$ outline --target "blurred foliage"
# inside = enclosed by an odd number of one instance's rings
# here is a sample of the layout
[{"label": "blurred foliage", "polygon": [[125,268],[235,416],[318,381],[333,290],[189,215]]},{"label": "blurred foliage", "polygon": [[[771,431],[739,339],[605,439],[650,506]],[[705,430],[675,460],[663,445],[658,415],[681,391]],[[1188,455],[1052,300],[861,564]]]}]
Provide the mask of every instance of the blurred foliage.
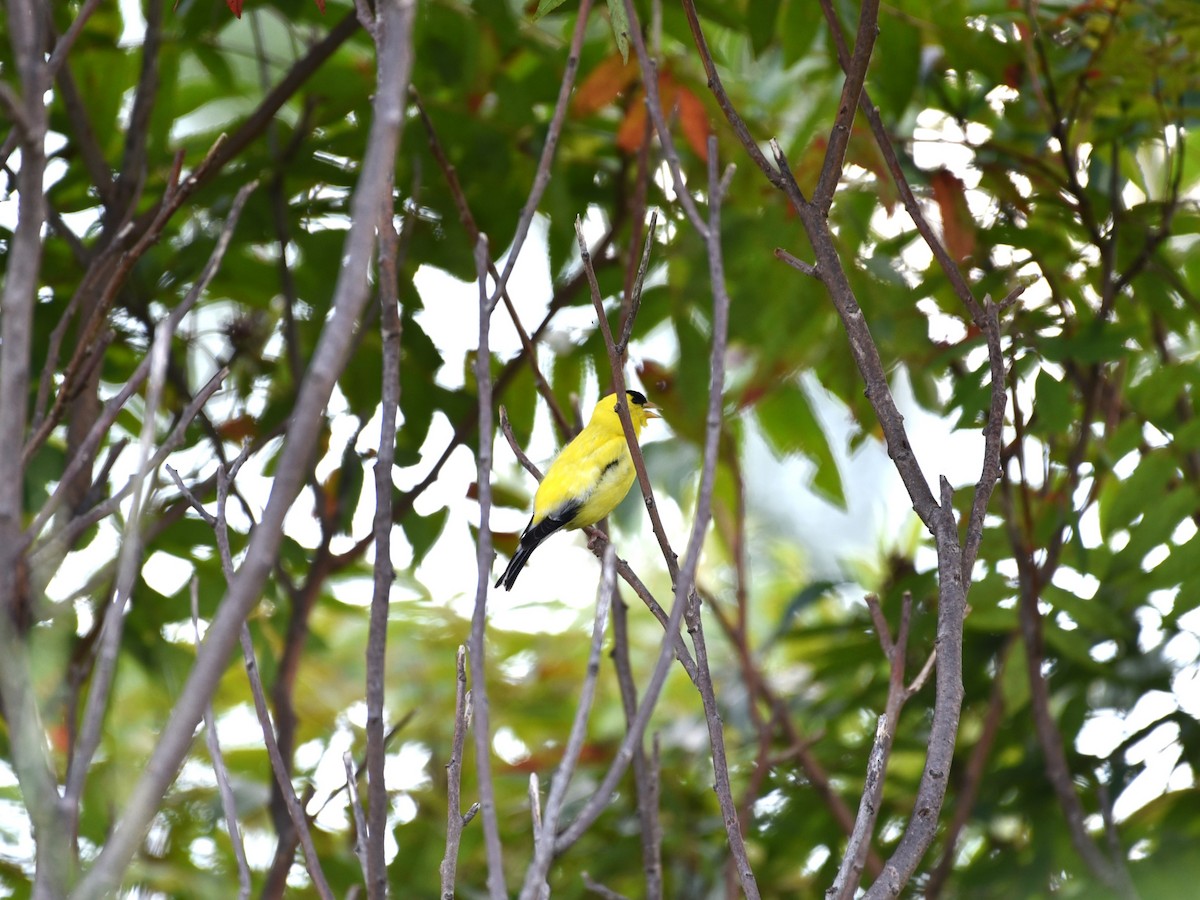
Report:
[{"label": "blurred foliage", "polygon": [[[895,139],[907,177],[977,292],[1001,299],[1023,278],[1033,284],[1007,316],[1005,350],[1013,369],[1004,467],[968,601],[962,729],[944,817],[964,795],[967,764],[992,714],[1001,721],[941,892],[960,897],[1097,897],[1097,885],[1074,852],[1030,722],[1030,693],[1016,611],[1018,553],[1036,561],[1051,703],[1090,825],[1106,796],[1118,804],[1118,835],[1143,898],[1186,896],[1200,877],[1197,696],[1200,650],[1200,422],[1197,418],[1200,188],[1200,8],[1191,0],[1100,0],[1030,4],[985,0],[898,1],[885,5],[867,88]],[[854,809],[888,674],[860,594],[878,591],[893,622],[903,591],[917,600],[908,663],[915,674],[932,648],[936,584],[926,535],[881,539],[875,559],[839,559],[837,546],[800,539],[747,498],[761,472],[744,465],[751,433],[779,458],[806,457],[810,484],[765,485],[773,494],[846,504],[858,472],[821,420],[834,407],[851,421],[850,447],[876,444],[879,433],[833,311],[818,285],[777,262],[774,247],[806,252],[795,217],[741,151],[710,95],[681,9],[663,5],[661,73],[677,102],[676,139],[689,181],[703,184],[700,132],[715,129],[721,161],[737,161],[722,234],[732,305],[727,435],[702,583],[727,618],[736,617],[736,551],[749,543],[748,650],[838,794]],[[366,133],[375,61],[361,31],[348,39],[172,221],[119,296],[100,379],[104,397],[129,378],[145,352],[154,323],[179,302],[201,270],[237,188],[260,178],[222,268],[176,343],[168,418],[221,362],[233,367],[228,389],[190,429],[174,464],[194,482],[250,439],[268,480],[292,399],[325,318]],[[455,651],[469,628],[418,567],[458,513],[417,504],[413,490],[447,446],[449,422],[473,448],[474,388],[461,345],[474,346],[474,311],[415,289],[420,266],[472,280],[471,245],[417,117],[410,117],[395,168],[404,228],[401,425],[396,456],[400,575],[390,614],[387,711],[401,726],[390,742],[395,850],[388,872],[397,897],[436,897],[445,830],[445,771],[452,730]],[[370,500],[382,349],[375,316],[364,327],[317,457],[333,460],[292,513],[317,524],[291,533],[251,629],[269,689],[298,620],[295,778],[301,792],[348,749],[361,760],[369,558],[352,513]],[[493,249],[508,246],[532,180],[562,75],[576,4],[427,0],[419,4],[413,82]],[[905,374],[919,405],[970,432],[981,428],[989,401],[982,338],[918,238],[861,116],[832,213],[846,266],[886,364]],[[351,8],[254,0],[236,20],[222,4],[184,0],[166,11],[139,213],[162,195],[176,151],[193,167],[222,132],[236,133],[273,84]],[[50,229],[45,244],[32,372],[47,367],[47,347],[104,229],[87,150],[118,166],[142,59],[138,25],[121,18],[125,4],[100,4],[66,62],[76,104],[61,80],[51,94]],[[556,313],[587,323],[587,291],[566,290],[576,265],[572,221],[585,212],[615,228],[601,286],[615,299],[632,255],[641,100],[638,72],[625,66],[608,15],[619,3],[594,10],[580,60],[580,83],[543,204]],[[831,38],[815,4],[792,0],[696,3],[731,98],[758,140],[778,136],[806,192],[814,185],[842,85]],[[710,643],[737,797],[754,781],[763,740],[768,760],[745,831],[764,897],[820,897],[835,875],[846,838],[779,728],[760,739],[742,660],[711,618]],[[704,249],[655,178],[647,199],[668,221],[633,342],[642,385],[663,408],[673,439],[648,453],[656,486],[687,513],[693,500],[706,390],[710,295]],[[526,782],[533,771],[547,784],[573,716],[585,655],[587,612],[563,634],[489,632],[498,809],[511,888],[532,852]],[[80,838],[85,848],[101,845],[187,675],[193,654],[187,586],[164,596],[143,579],[131,598],[109,718],[85,798]],[[719,896],[726,858],[699,700],[675,672],[652,725],[662,736],[662,831],[667,897]],[[197,741],[128,883],[169,897],[229,897],[236,871],[205,747]],[[114,533],[107,524],[88,531],[61,568],[96,572],[74,596],[47,603],[30,638],[44,717],[61,770],[94,650],[96,616],[112,586]],[[259,888],[273,849],[270,775],[241,666],[232,666],[214,702]],[[632,778],[611,808],[550,873],[555,896],[583,897],[581,872],[632,898],[643,892]],[[168,557],[197,579],[201,618],[211,617],[224,589],[210,529],[180,506],[169,482],[153,495],[145,558]],[[932,699],[928,689],[909,702],[897,733],[875,847],[885,856],[898,840],[918,784]],[[540,360],[559,402],[593,389],[603,349],[592,325],[552,329]],[[607,659],[568,818],[600,779],[625,726]],[[319,819],[314,836],[335,895],[360,882],[344,792],[336,793]],[[497,395],[526,443],[539,410],[526,365],[497,359]],[[58,431],[27,468],[26,503],[36,510],[62,474],[65,435]],[[0,886],[15,897],[29,894],[20,824],[0,824]],[[479,821],[465,828],[459,865],[461,897],[482,896],[486,873]],[[636,674],[647,677],[660,633],[639,607],[630,612]],[[130,403],[100,451],[141,433],[141,403]],[[427,333],[432,316],[457,316],[463,342],[441,345]],[[946,848],[936,842],[911,892],[920,894]],[[473,753],[467,749],[463,804],[476,798]],[[60,34],[82,4],[50,5]],[[280,279],[279,234],[287,234],[290,289]],[[652,567],[641,574],[665,597],[665,574]],[[289,894],[313,894],[297,864]],[[245,516],[234,522],[233,554],[245,547]],[[0,799],[14,810],[21,794],[9,778]],[[852,27],[855,3],[832,4]]]}]

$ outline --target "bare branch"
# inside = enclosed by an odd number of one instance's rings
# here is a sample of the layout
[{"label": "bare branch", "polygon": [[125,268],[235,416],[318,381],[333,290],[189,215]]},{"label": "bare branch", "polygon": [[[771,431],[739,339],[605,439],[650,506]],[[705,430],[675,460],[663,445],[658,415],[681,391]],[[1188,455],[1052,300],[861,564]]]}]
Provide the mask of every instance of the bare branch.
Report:
[{"label": "bare branch", "polygon": [[[83,531],[117,511],[121,503],[134,490],[136,475],[130,477],[124,486],[83,514],[77,516],[60,529],[52,530],[30,551],[31,583],[42,589],[68,549]],[[219,389],[229,373],[229,368],[224,368],[215,373],[180,414],[171,432],[162,442],[150,463],[151,471],[160,466],[182,441],[187,429],[213,394]]]},{"label": "bare branch", "polygon": [[128,211],[135,206],[145,181],[147,150],[151,132],[150,123],[159,83],[159,55],[162,43],[163,8],[167,0],[150,0],[144,7],[145,27],[141,47],[141,68],[133,99],[128,126],[126,130],[121,164],[107,214],[114,221],[125,220]]},{"label": "bare branch", "polygon": [[499,409],[501,430],[519,463],[539,482],[544,478],[543,474],[537,466],[530,460],[528,456],[519,445],[512,430],[511,424],[508,418],[506,409],[502,404]]},{"label": "bare branch", "polygon": [[[379,250],[377,254],[381,337],[383,348],[380,439],[374,469],[375,491],[375,513],[373,523],[375,542],[374,582],[369,621],[366,690],[367,720],[366,724],[369,813],[369,827],[365,833],[367,868],[367,893],[369,900],[385,900],[387,893],[385,842],[389,804],[385,778],[384,717],[388,612],[395,572],[391,557],[391,534],[393,523],[393,473],[395,454],[397,412],[400,399],[401,322],[397,292],[397,257],[399,236],[394,228],[393,187],[390,181],[378,211]],[[382,18],[374,21],[375,31],[381,28]]]},{"label": "bare branch", "polygon": [[846,74],[837,115],[828,140],[828,144],[817,186],[814,192],[812,203],[823,216],[828,214],[836,187],[841,177],[852,125],[863,93],[863,87],[878,31],[879,0],[864,0],[860,7],[858,29],[853,55],[845,67]]},{"label": "bare branch", "polygon": [[476,244],[475,259],[479,288],[479,340],[475,363],[478,404],[478,432],[480,436],[477,460],[477,480],[479,497],[480,519],[477,559],[478,578],[469,644],[477,776],[484,830],[488,870],[487,883],[491,900],[504,900],[507,896],[503,868],[503,854],[497,817],[491,767],[491,740],[485,658],[486,607],[494,554],[490,527],[492,446],[493,442],[491,359],[489,341],[491,308],[486,289],[488,252],[487,237],[481,234]]},{"label": "bare branch", "polygon": [[[680,640],[679,630],[691,585],[676,578],[675,597],[655,667],[644,692],[642,702],[602,782],[576,818],[557,838],[554,852],[562,853],[580,837],[605,808],[617,783],[632,759],[635,746],[640,745],[642,737],[667,675],[675,647]],[[645,465],[632,428],[624,393],[624,378],[604,311],[599,289],[578,218],[576,232],[585,271],[613,368],[612,374],[618,397],[618,409],[652,522],[656,522],[656,532],[672,573],[678,572],[678,565],[662,530],[645,470]],[[692,560],[692,578],[696,563]]]},{"label": "bare branch", "polygon": [[776,248],[774,254],[777,258],[791,266],[804,274],[814,278],[820,278],[820,272],[816,267],[802,260],[781,248]]},{"label": "bare branch", "polygon": [[120,289],[136,263],[159,239],[168,221],[198,188],[206,174],[215,166],[219,151],[225,141],[223,134],[218,138],[194,172],[179,182],[179,177],[183,159],[182,152],[176,156],[175,168],[157,213],[141,236],[131,248],[117,256],[111,270],[108,269],[109,254],[117,254],[120,239],[114,240],[85,277],[77,290],[80,294],[95,289],[94,272],[103,272],[105,279],[77,344],[76,351],[63,370],[62,383],[50,409],[23,449],[22,462],[26,465],[63,416],[68,401],[74,394],[88,367],[95,365],[100,351],[98,342],[106,324],[108,314]]},{"label": "bare branch", "polygon": [[28,585],[27,566],[20,539],[24,516],[24,465],[20,454],[26,429],[34,311],[42,254],[41,233],[47,212],[43,188],[46,165],[45,146],[47,119],[44,97],[47,82],[41,29],[42,5],[32,0],[15,0],[9,4],[6,23],[13,50],[13,67],[21,86],[20,105],[25,123],[17,132],[22,152],[17,184],[19,198],[16,223],[6,251],[6,269],[0,303],[0,652],[5,663],[0,666],[0,691],[10,743],[11,760],[29,813],[37,848],[37,874],[32,896],[58,896],[64,893],[73,868],[62,818],[57,780],[30,675],[29,660],[18,628],[28,617],[32,600]]},{"label": "bare branch", "polygon": [[939,897],[954,864],[958,839],[973,810],[983,781],[987,762],[1003,721],[1004,706],[1004,680],[1002,676],[1018,637],[1015,632],[1007,642],[1001,653],[987,711],[984,718],[983,730],[972,749],[958,791],[954,810],[942,841],[941,856],[924,887],[926,898],[934,900]]},{"label": "bare branch", "polygon": [[930,653],[918,674],[905,690],[906,699],[920,692],[935,668],[937,659],[937,650],[935,647]]},{"label": "bare branch", "polygon": [[600,289],[583,235],[581,220],[577,217],[575,225],[578,245],[588,281],[593,306],[596,311],[598,324],[608,352],[613,389],[618,399],[617,408],[654,533],[667,565],[673,582],[677,582],[678,560],[666,536],[646,470],[643,456],[628,411],[625,380],[622,361],[616,347],[604,307]]},{"label": "bare branch", "polygon": [[[674,584],[674,602],[657,662],[641,705],[600,787],[575,821],[559,839],[559,851],[579,837],[605,806],[617,779],[632,758],[634,746],[640,744],[649,715],[655,705],[670,661],[668,653],[678,631],[680,615],[692,607],[698,624],[698,601],[694,594],[695,575],[703,539],[710,518],[719,440],[722,426],[725,353],[729,304],[720,249],[720,208],[722,184],[717,174],[715,138],[709,141],[709,221],[697,227],[706,241],[714,300],[712,354],[704,458],[696,514],[682,571],[663,532],[627,407],[622,362],[610,330],[578,220],[575,227],[601,329],[609,355],[611,372],[618,397],[618,410],[649,513]],[[703,653],[702,631],[689,620],[696,641],[698,685],[705,701],[719,795],[730,844],[739,867],[743,889],[751,899],[759,895],[746,855],[725,768],[720,722]],[[641,46],[639,57],[647,73],[645,48],[639,33],[634,38]],[[632,23],[635,19],[630,2],[625,3]]]},{"label": "bare branch", "polygon": [[983,538],[983,528],[988,506],[996,485],[1001,476],[1000,456],[1007,397],[1007,382],[1000,331],[999,312],[1017,301],[1027,285],[1017,285],[998,307],[986,296],[983,305],[983,328],[988,350],[991,386],[991,396],[987,423],[984,428],[984,456],[979,480],[975,488],[962,550],[962,576],[965,583],[970,583],[975,560]]}]

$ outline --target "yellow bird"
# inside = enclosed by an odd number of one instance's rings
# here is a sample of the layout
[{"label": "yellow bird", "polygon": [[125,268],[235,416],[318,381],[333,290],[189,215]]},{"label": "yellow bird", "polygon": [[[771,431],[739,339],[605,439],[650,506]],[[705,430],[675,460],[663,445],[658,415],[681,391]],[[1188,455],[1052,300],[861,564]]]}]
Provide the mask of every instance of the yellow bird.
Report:
[{"label": "yellow bird", "polygon": [[[636,476],[630,452],[617,410],[617,393],[602,398],[595,407],[588,425],[564,448],[551,465],[535,494],[533,514],[520,539],[519,547],[495,585],[510,591],[519,573],[536,547],[551,534],[563,528],[578,529],[595,523],[609,514],[627,494]],[[628,390],[628,405],[635,436],[639,436],[647,420],[660,417],[642,392]]]}]

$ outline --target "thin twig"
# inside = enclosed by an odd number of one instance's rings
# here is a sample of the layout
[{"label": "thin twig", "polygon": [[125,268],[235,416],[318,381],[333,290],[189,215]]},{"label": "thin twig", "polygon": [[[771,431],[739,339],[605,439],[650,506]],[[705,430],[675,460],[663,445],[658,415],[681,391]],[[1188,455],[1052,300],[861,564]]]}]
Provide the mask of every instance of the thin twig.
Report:
[{"label": "thin twig", "polygon": [[672,136],[668,127],[659,89],[659,79],[656,60],[652,59],[648,53],[637,15],[633,0],[623,0],[630,29],[629,40],[634,48],[642,74],[646,106],[658,136],[663,155],[671,174],[675,191],[687,217],[701,237],[707,237],[708,225],[698,209],[685,181],[680,160]]},{"label": "thin twig", "polygon": [[[528,784],[527,794],[529,799],[532,829],[535,839],[542,833],[542,811],[540,797],[540,782],[536,772],[531,772]],[[548,891],[548,887],[544,882],[538,886],[538,894]]]},{"label": "thin twig", "polygon": [[370,885],[370,869],[369,852],[367,846],[369,832],[366,816],[358,792],[356,784],[357,777],[353,757],[349,751],[344,751],[343,756],[343,762],[346,775],[346,788],[355,826],[354,850],[365,880]]},{"label": "thin twig", "polygon": [[[239,900],[249,897],[251,890],[251,875],[240,828],[238,824],[236,801],[220,745],[211,701],[204,711],[205,740],[216,778],[224,816],[238,870]],[[199,582],[194,574],[189,584],[193,625],[195,636],[195,644],[198,649],[201,642],[199,623]],[[178,478],[177,474],[171,469],[172,476]]]},{"label": "thin twig", "polygon": [[593,306],[596,311],[598,325],[608,352],[613,389],[617,396],[617,409],[654,533],[673,581],[677,582],[678,562],[666,535],[646,470],[644,459],[634,431],[627,404],[626,385],[622,362],[611,331],[599,286],[583,236],[581,220],[577,217],[575,225],[578,245],[588,281]]},{"label": "thin twig", "polygon": [[590,892],[607,900],[630,900],[625,896],[593,880],[588,873],[584,871],[581,876],[584,887]]},{"label": "thin twig", "polygon": [[586,736],[586,730],[600,668],[601,653],[607,620],[615,589],[615,550],[611,544],[605,550],[587,666],[574,719],[562,758],[553,776],[541,824],[536,830],[534,856],[528,868],[520,897],[524,900],[536,900],[541,895],[547,872],[553,859],[557,825],[566,799],[566,794]]},{"label": "thin twig", "polygon": [[320,897],[324,900],[333,900],[334,896],[324,875],[310,832],[306,815],[288,774],[287,765],[280,750],[275,731],[267,705],[263,686],[249,629],[244,623],[239,633],[243,657],[256,711],[273,774],[285,800],[288,814],[303,852],[307,870]]},{"label": "thin twig", "polygon": [[[125,403],[140,386],[150,372],[150,360],[148,355],[115,396],[107,403],[98,419],[64,472],[57,487],[25,532],[25,540],[31,541],[37,537],[64,499],[67,485],[72,482],[85,463],[93,458],[96,450]],[[252,181],[240,188],[235,196],[213,249],[200,275],[184,297],[165,320],[173,332],[195,305],[219,270],[248,197],[257,186],[258,181]]]},{"label": "thin twig", "polygon": [[[908,181],[886,127],[867,90],[863,88],[859,97],[859,104],[867,120],[873,136],[907,212],[947,278],[952,288],[976,323],[983,327],[983,313],[957,263],[949,253],[928,220]],[[851,57],[832,0],[818,0],[833,39],[839,63],[844,72],[850,71]]]},{"label": "thin twig", "polygon": [[1042,753],[1045,772],[1061,808],[1073,846],[1090,871],[1106,886],[1125,897],[1137,897],[1122,859],[1109,859],[1087,829],[1085,810],[1076,788],[1064,747],[1064,740],[1050,709],[1049,690],[1043,670],[1045,656],[1042,617],[1038,607],[1041,588],[1040,574],[1017,520],[1013,506],[1009,475],[1003,475],[1001,497],[1006,528],[1017,565],[1019,590],[1017,607],[1018,619],[1025,649],[1026,671],[1030,689],[1030,703],[1035,733]]},{"label": "thin twig", "polygon": [[157,327],[150,353],[150,374],[142,426],[138,467],[132,479],[132,498],[125,524],[117,566],[117,575],[107,613],[75,752],[70,761],[63,800],[72,834],[78,826],[86,775],[98,747],[119,651],[125,616],[124,611],[142,563],[141,517],[153,484],[154,463],[153,454],[159,405],[161,400],[173,328],[168,320]]},{"label": "thin twig", "polygon": [[[397,413],[401,387],[401,323],[397,290],[397,257],[399,236],[394,228],[393,189],[390,183],[381,198],[378,213],[379,248],[377,253],[379,277],[380,326],[383,351],[380,440],[374,467],[375,509],[373,524],[375,547],[373,590],[369,619],[366,689],[367,720],[366,724],[369,824],[365,835],[367,864],[367,893],[369,900],[387,900],[387,879],[385,845],[389,804],[385,776],[384,721],[388,612],[395,572],[391,557],[391,534],[393,518],[393,473],[395,454]],[[383,21],[376,19],[375,28]]]},{"label": "thin twig", "polygon": [[[53,529],[33,547],[29,555],[32,570],[31,583],[42,587],[57,568],[67,549],[83,531],[117,511],[124,500],[134,489],[137,477],[132,475],[122,487],[84,513],[75,517],[60,529]],[[229,372],[227,366],[215,373],[195,395],[192,400],[179,416],[171,432],[161,444],[150,463],[151,469],[158,468],[183,440],[187,429],[203,407],[222,385]]]},{"label": "thin twig", "polygon": [[902,707],[910,695],[905,688],[905,664],[912,609],[912,595],[906,591],[902,598],[900,618],[895,637],[891,635],[878,597],[873,594],[867,596],[866,601],[876,628],[878,640],[889,665],[889,687],[884,712],[878,717],[876,732],[870,752],[857,816],[838,872],[832,885],[826,892],[826,897],[836,900],[850,900],[858,889],[880,808],[886,771]]},{"label": "thin twig", "polygon": [[[854,815],[834,786],[832,779],[812,749],[824,736],[820,733],[809,736],[802,735],[785,700],[774,691],[763,672],[758,669],[749,655],[739,654],[742,670],[742,678],[752,696],[761,700],[768,708],[787,741],[787,750],[767,759],[767,767],[774,767],[797,761],[808,782],[821,800],[840,829],[849,837],[854,827]],[[735,627],[717,604],[709,602],[708,607],[731,643],[738,644],[738,637]],[[883,860],[871,849],[866,862],[868,870],[875,876],[882,870]]]},{"label": "thin twig", "polygon": [[630,295],[627,308],[623,309],[623,321],[620,337],[616,345],[623,366],[627,358],[628,348],[637,314],[640,309],[644,281],[648,267],[652,248],[656,237],[658,214],[656,210],[651,212],[644,241],[643,250]]},{"label": "thin twig", "polygon": [[846,75],[836,118],[831,130],[817,186],[813,194],[812,204],[823,216],[828,214],[837,185],[841,178],[852,125],[863,91],[863,87],[878,31],[879,0],[864,0],[860,6],[858,28],[853,54],[845,68]]},{"label": "thin twig", "polygon": [[[693,586],[704,536],[712,511],[712,498],[723,419],[725,359],[731,301],[727,290],[721,241],[721,205],[732,175],[732,166],[720,178],[716,137],[710,137],[708,147],[708,226],[705,237],[713,300],[709,395],[707,408],[704,465],[701,475],[695,522],[687,550],[683,580]],[[699,677],[697,684],[702,700],[709,734],[716,792],[732,856],[747,900],[757,900],[759,891],[748,857],[729,778],[722,724],[709,669],[698,595],[690,590],[685,615],[694,646]]]},{"label": "thin twig", "polygon": [[820,273],[816,266],[810,264],[800,259],[782,248],[776,248],[774,254],[777,258],[796,269],[804,274],[814,278],[820,278]]},{"label": "thin twig", "polygon": [[[639,744],[664,683],[680,637],[679,630],[694,574],[695,559],[691,561],[691,575],[685,579],[676,578],[674,600],[653,673],[644,691],[642,702],[601,783],[575,819],[557,838],[554,852],[562,853],[581,837],[608,804],[617,783],[632,759],[635,746]],[[603,336],[609,352],[614,384],[618,394],[618,409],[652,522],[657,522],[656,529],[665,558],[673,572],[679,570],[663,533],[645,470],[645,465],[632,428],[624,392],[624,377],[619,367],[611,332],[605,317],[599,288],[582,233],[581,222],[577,219],[576,232],[594,306],[598,311]]]},{"label": "thin twig", "polygon": [[[643,746],[640,741],[635,747],[632,764],[637,792],[637,804],[640,823],[640,839],[647,900],[662,900],[661,829],[658,812],[658,786],[654,767],[647,761]],[[618,593],[614,598],[612,613],[613,621],[613,647],[611,653],[614,663],[627,729],[636,715],[638,704],[637,690],[630,661],[627,607]]]},{"label": "thin twig", "polygon": [[529,195],[519,217],[505,267],[497,280],[489,303],[494,306],[498,297],[504,294],[542,197],[550,179],[552,162],[565,119],[584,41],[592,0],[580,0],[576,22],[567,54],[564,74],[560,82],[559,92]]},{"label": "thin twig", "polygon": [[[511,298],[506,290],[494,291],[488,303],[494,307],[497,297],[502,299],[522,346],[522,358],[529,364],[537,391],[546,402],[563,441],[568,440],[574,433],[537,361],[537,355],[533,340],[525,330]],[[442,172],[454,200],[461,221],[473,246],[477,244],[481,233],[458,178],[456,170],[447,157],[433,124],[418,95],[413,91],[414,103],[426,130],[431,151]],[[497,285],[501,276],[489,254],[487,261],[487,271]],[[515,259],[515,251],[520,247],[514,243],[514,249],[510,250],[509,263]]]},{"label": "thin twig", "polygon": [[459,646],[456,656],[455,708],[451,755],[446,765],[447,779],[447,832],[445,853],[439,870],[441,878],[441,900],[454,900],[457,859],[463,829],[468,820],[461,810],[461,786],[462,760],[471,711],[465,665],[466,647]]},{"label": "thin twig", "polygon": [[[64,415],[67,404],[90,366],[94,366],[101,349],[101,337],[106,325],[108,314],[121,288],[137,262],[160,238],[167,223],[174,214],[199,187],[203,174],[212,168],[226,136],[220,135],[194,171],[181,181],[182,152],[177,155],[162,202],[148,228],[128,250],[120,253],[111,269],[105,271],[106,278],[97,295],[76,346],[76,350],[64,368],[59,389],[48,412],[22,449],[22,460],[26,465]],[[121,241],[120,236],[97,259],[94,271],[107,269],[107,253],[117,254]],[[89,271],[77,290],[81,293],[97,289]]]}]

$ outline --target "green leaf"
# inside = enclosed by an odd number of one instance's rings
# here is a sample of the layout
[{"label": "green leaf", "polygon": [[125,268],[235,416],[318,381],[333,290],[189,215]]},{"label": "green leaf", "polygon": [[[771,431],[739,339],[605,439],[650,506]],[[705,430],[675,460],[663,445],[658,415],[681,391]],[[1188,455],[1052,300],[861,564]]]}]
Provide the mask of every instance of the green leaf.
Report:
[{"label": "green leaf", "polygon": [[628,62],[630,24],[624,6],[623,0],[608,0],[607,4],[613,33],[619,51],[624,62]]},{"label": "green leaf", "polygon": [[778,18],[782,0],[750,0],[747,11],[747,20],[752,48],[755,55],[760,55],[776,38],[776,22]]},{"label": "green leaf", "polygon": [[1100,515],[1102,532],[1107,536],[1130,525],[1137,517],[1155,510],[1158,501],[1168,484],[1176,475],[1176,467],[1171,457],[1166,452],[1156,452],[1143,457],[1132,474],[1122,480],[1110,479],[1102,490],[1100,498]]},{"label": "green leaf", "polygon": [[404,518],[401,524],[413,551],[412,569],[418,567],[443,531],[450,511],[446,506],[426,516],[411,513]]},{"label": "green leaf", "polygon": [[1006,717],[1012,717],[1023,709],[1030,700],[1030,688],[1024,642],[1015,644],[1009,654],[1001,678],[1001,688],[1004,696]]},{"label": "green leaf", "polygon": [[556,9],[563,4],[566,0],[540,0],[537,8],[534,13],[533,18],[536,21]]},{"label": "green leaf", "polygon": [[757,419],[772,450],[779,457],[802,451],[816,464],[812,485],[821,495],[840,508],[846,507],[840,472],[824,431],[814,413],[803,389],[793,383],[784,383],[758,401],[754,407]]},{"label": "green leaf", "polygon": [[893,14],[880,23],[876,49],[874,54],[872,76],[870,81],[873,96],[890,119],[899,119],[907,108],[917,87],[921,53],[921,33],[908,17]]},{"label": "green leaf", "polygon": [[793,627],[793,620],[822,598],[843,584],[843,582],[824,580],[818,580],[806,585],[792,596],[780,617],[771,635],[764,644],[764,650],[789,633]]},{"label": "green leaf", "polygon": [[1035,395],[1036,433],[1041,434],[1058,434],[1073,421],[1074,401],[1071,389],[1066,383],[1057,379],[1044,368],[1038,372],[1035,382]]}]

